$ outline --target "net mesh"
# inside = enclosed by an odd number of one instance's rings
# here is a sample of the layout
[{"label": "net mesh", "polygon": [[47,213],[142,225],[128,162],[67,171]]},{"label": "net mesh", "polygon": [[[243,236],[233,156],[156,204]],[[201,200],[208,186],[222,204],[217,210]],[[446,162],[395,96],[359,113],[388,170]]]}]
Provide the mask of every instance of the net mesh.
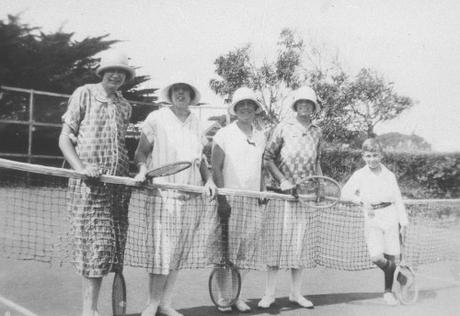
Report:
[{"label": "net mesh", "polygon": [[[112,266],[124,262],[125,266],[142,267],[153,273],[167,273],[172,269],[194,269],[210,267],[222,261],[221,231],[216,209],[216,203],[201,195],[198,187],[154,186],[135,187],[132,180],[130,185],[101,182],[88,183],[77,190],[69,190],[69,177],[50,175],[50,169],[44,168],[40,174],[0,167],[0,250],[5,258],[40,261],[51,263],[71,263],[85,269],[91,264]],[[319,266],[342,270],[360,270],[374,267],[369,257],[364,238],[364,218],[360,208],[352,204],[340,203],[328,209],[316,209],[275,194],[260,194],[223,190],[232,208],[229,226],[229,258],[238,268],[264,270],[268,265],[283,268],[301,267],[312,268]],[[458,261],[460,257],[460,200],[428,200],[424,201],[406,201],[410,224],[406,233],[405,262],[412,266],[443,261]],[[90,209],[97,210],[77,222],[70,206],[76,194],[91,197]],[[99,216],[107,210],[106,205],[115,205],[117,215],[108,218]],[[85,257],[92,250],[100,262],[94,262]],[[114,256],[115,233],[126,237],[120,239]],[[20,164],[24,170],[29,164]],[[95,230],[99,235],[90,235]],[[85,248],[95,244],[96,248]]]}]

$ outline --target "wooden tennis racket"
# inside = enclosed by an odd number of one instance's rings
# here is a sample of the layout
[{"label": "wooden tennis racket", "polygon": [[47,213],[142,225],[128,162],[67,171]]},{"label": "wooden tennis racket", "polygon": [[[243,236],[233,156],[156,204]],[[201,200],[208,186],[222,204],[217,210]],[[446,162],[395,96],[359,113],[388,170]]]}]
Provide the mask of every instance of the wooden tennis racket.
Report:
[{"label": "wooden tennis racket", "polygon": [[[288,193],[294,196],[299,203],[315,208],[330,208],[339,202],[341,194],[341,188],[338,182],[331,178],[326,176],[311,176],[304,179],[300,182]],[[287,193],[278,188],[267,187],[268,190],[280,193]]]},{"label": "wooden tennis racket", "polygon": [[125,316],[126,314],[127,299],[126,290],[126,285],[124,277],[121,269],[115,272],[112,287],[112,306],[113,316]]},{"label": "wooden tennis racket", "polygon": [[210,296],[213,303],[219,308],[229,308],[236,302],[239,297],[241,290],[241,276],[237,267],[229,260],[229,217],[221,218],[221,223],[222,235],[221,239],[222,251],[222,261],[217,265],[214,268],[210,275],[208,284]]},{"label": "wooden tennis racket", "polygon": [[149,179],[160,177],[163,177],[173,175],[178,173],[189,168],[192,164],[191,162],[187,161],[181,161],[177,162],[171,163],[149,170],[146,174],[146,178]]},{"label": "wooden tennis racket", "polygon": [[401,249],[400,258],[400,262],[395,271],[394,278],[395,292],[396,296],[402,304],[408,305],[409,304],[413,304],[417,301],[418,297],[418,289],[416,281],[416,276],[414,271],[404,260],[403,255],[405,251],[405,242],[404,237],[401,233],[399,234],[400,240]]},{"label": "wooden tennis racket", "polygon": [[126,314],[127,299],[126,288],[126,284],[125,279],[122,272],[123,268],[122,264],[115,265],[116,255],[120,250],[119,238],[117,233],[115,233],[115,250],[112,259],[112,264],[111,271],[115,272],[112,287],[112,306],[113,316],[125,316]]}]

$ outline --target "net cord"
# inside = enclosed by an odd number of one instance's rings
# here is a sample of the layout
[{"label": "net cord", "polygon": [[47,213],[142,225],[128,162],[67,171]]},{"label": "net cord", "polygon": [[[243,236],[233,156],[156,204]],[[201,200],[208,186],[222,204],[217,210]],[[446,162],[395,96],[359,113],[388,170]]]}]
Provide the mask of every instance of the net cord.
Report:
[{"label": "net cord", "polygon": [[[7,168],[27,172],[60,177],[87,179],[89,178],[85,175],[73,170],[20,162],[0,158],[0,168]],[[192,193],[203,193],[203,187],[199,186],[168,183],[156,183],[150,184],[144,183],[140,183],[129,177],[123,177],[107,175],[101,175],[98,179],[102,182],[133,187],[151,189],[165,189],[185,191]],[[289,201],[296,201],[297,199],[290,195],[283,194],[266,191],[262,192],[258,191],[242,190],[223,188],[217,188],[217,194],[229,196],[241,196],[253,198],[268,199],[273,199]],[[460,199],[408,199],[403,201],[408,204],[440,203],[444,202],[455,203],[460,203]],[[359,204],[349,201],[343,201],[350,205],[359,205]]]}]

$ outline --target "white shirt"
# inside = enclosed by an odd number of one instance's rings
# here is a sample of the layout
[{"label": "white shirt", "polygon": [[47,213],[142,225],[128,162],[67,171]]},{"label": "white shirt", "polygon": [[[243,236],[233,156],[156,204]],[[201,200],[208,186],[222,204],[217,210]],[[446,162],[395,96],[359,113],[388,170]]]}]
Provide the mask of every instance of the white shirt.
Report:
[{"label": "white shirt", "polygon": [[391,207],[385,209],[383,216],[394,219],[398,223],[404,226],[408,224],[408,218],[401,194],[395,175],[383,165],[381,163],[381,172],[378,174],[373,173],[367,165],[364,167],[356,171],[347,182],[342,189],[342,199],[361,203],[378,204],[384,202],[389,202],[393,203]]},{"label": "white shirt", "polygon": [[165,164],[181,161],[188,161],[192,162],[192,167],[175,175],[154,179],[155,182],[170,182],[182,184],[202,185],[202,181],[199,169],[202,156],[203,147],[207,141],[203,130],[199,120],[194,113],[190,113],[186,120],[183,122],[174,114],[170,108],[165,107],[151,113],[147,117],[141,127],[142,131],[145,135],[150,143],[153,143],[153,150],[147,162],[147,170],[157,168]]},{"label": "white shirt", "polygon": [[266,140],[264,133],[253,128],[253,134],[250,139],[245,135],[237,125],[236,121],[219,130],[212,140],[224,151],[225,155],[223,166],[224,188],[230,188],[260,191],[261,176],[262,160],[262,156],[265,148]]}]

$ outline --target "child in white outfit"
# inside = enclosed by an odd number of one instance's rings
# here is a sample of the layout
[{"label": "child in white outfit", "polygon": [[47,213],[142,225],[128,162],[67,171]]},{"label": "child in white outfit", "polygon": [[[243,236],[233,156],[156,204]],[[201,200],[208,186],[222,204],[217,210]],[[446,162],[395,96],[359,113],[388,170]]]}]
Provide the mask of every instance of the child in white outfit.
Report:
[{"label": "child in white outfit", "polygon": [[365,218],[365,237],[368,249],[371,259],[385,274],[385,286],[384,299],[390,305],[396,305],[397,301],[392,292],[393,278],[396,266],[395,261],[395,257],[400,254],[400,246],[399,233],[403,234],[404,230],[408,223],[408,219],[398,184],[395,175],[381,163],[383,152],[381,147],[376,139],[370,138],[365,141],[362,146],[362,157],[367,165],[355,172],[344,186],[342,190],[342,199],[356,202],[362,205]]}]

